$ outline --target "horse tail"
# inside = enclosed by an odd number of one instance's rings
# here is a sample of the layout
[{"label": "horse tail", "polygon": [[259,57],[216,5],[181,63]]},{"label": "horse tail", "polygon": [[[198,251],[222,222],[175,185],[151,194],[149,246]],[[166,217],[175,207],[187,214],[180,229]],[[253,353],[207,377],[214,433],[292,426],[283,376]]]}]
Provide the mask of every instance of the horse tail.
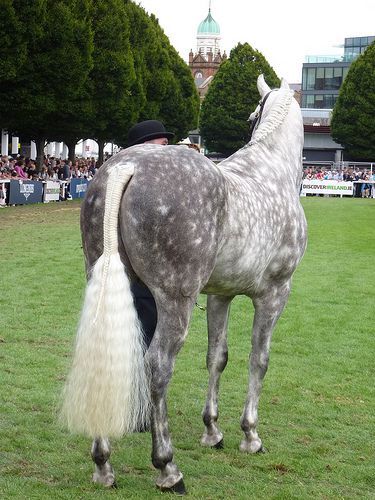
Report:
[{"label": "horse tail", "polygon": [[118,437],[136,430],[148,423],[150,403],[148,370],[144,358],[145,349],[142,330],[134,304],[129,281],[118,250],[118,214],[122,195],[135,170],[132,165],[114,166],[109,173],[106,189],[104,217],[103,222],[103,252],[93,267],[87,285],[76,341],[72,367],[65,386],[62,408],[62,419],[70,431],[93,437]]}]

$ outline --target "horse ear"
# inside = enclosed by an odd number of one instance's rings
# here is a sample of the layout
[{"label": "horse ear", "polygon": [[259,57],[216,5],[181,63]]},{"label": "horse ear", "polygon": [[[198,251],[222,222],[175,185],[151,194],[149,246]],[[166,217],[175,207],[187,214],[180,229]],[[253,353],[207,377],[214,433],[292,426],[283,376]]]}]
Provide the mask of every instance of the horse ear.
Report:
[{"label": "horse ear", "polygon": [[270,88],[265,81],[263,73],[258,76],[257,83],[257,87],[260,95],[263,97],[272,90]]},{"label": "horse ear", "polygon": [[289,90],[290,88],[288,83],[285,78],[281,78],[281,83],[280,88],[288,89]]}]

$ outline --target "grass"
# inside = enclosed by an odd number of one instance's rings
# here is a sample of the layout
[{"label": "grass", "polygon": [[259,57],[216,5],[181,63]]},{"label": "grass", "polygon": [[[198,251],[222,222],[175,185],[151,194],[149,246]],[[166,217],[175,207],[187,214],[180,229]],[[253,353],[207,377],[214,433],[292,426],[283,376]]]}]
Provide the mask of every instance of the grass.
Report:
[{"label": "grass", "polygon": [[[305,256],[295,275],[292,293],[287,307],[276,328],[272,344],[270,365],[261,398],[259,432],[269,453],[252,456],[237,451],[241,436],[239,421],[246,392],[250,331],[253,311],[249,299],[238,297],[233,302],[229,327],[229,364],[222,378],[220,397],[220,423],[225,442],[224,450],[205,449],[198,444],[203,428],[200,415],[204,401],[207,383],[205,364],[206,340],[205,313],[196,308],[187,341],[178,358],[169,394],[169,414],[176,461],[183,472],[190,497],[200,499],[310,499],[375,499],[374,451],[375,405],[374,323],[375,267],[373,263],[375,246],[375,200],[308,197],[302,199],[309,225],[309,245]],[[113,442],[112,462],[117,474],[118,490],[106,491],[90,482],[92,467],[87,439],[68,435],[57,423],[56,406],[68,367],[84,286],[84,272],[79,230],[79,201],[53,204],[13,207],[0,210],[1,279],[0,302],[0,497],[7,499],[71,499],[114,498],[151,499],[163,496],[154,487],[155,472],[150,461],[151,444],[149,434],[138,434]]]}]

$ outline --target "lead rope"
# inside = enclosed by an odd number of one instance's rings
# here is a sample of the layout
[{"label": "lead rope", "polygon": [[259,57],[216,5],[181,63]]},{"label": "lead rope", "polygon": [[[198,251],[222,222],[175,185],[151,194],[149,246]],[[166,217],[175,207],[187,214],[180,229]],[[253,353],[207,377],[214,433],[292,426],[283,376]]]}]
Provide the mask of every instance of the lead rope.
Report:
[{"label": "lead rope", "polygon": [[200,305],[198,302],[195,302],[195,306],[199,308],[197,309],[203,310],[201,311],[206,311],[207,307],[205,306]]}]

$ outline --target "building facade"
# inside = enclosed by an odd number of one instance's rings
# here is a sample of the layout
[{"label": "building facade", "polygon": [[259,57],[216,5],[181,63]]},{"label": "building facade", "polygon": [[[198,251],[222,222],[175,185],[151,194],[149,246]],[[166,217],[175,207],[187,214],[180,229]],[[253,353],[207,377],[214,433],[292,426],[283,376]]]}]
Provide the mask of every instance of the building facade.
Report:
[{"label": "building facade", "polygon": [[302,108],[329,109],[333,108],[339,93],[339,90],[348,72],[351,63],[375,40],[375,36],[367,36],[365,37],[359,37],[345,38],[343,56],[307,56],[302,68]]},{"label": "building facade", "polygon": [[199,24],[197,31],[197,44],[195,54],[192,49],[189,54],[189,65],[201,100],[203,99],[214,76],[218,70],[220,65],[227,57],[225,53],[221,54],[220,49],[220,29],[219,25],[213,18],[211,14],[211,8],[209,8],[208,16]]},{"label": "building facade", "polygon": [[338,97],[341,86],[348,72],[351,63],[375,40],[375,36],[345,38],[344,46],[344,54],[340,56],[307,56],[302,68],[301,104],[304,126],[304,146],[303,155],[306,162],[324,161],[339,164],[343,159],[342,153],[343,147],[332,140],[330,124],[332,110]]}]

